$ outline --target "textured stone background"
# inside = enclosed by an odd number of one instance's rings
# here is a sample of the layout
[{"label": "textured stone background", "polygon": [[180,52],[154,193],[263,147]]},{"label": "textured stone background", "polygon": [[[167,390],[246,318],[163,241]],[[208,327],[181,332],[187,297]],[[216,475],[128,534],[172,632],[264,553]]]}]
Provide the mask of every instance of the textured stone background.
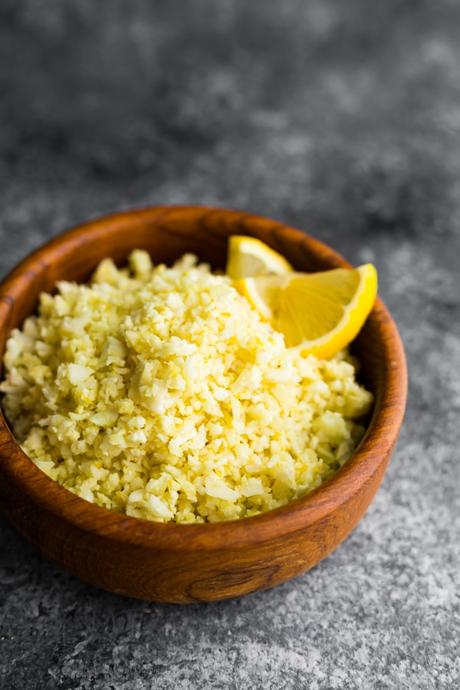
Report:
[{"label": "textured stone background", "polygon": [[0,533],[0,686],[6,690],[54,688],[140,690],[151,688],[374,688],[459,688],[459,618],[460,276],[460,3],[456,0],[388,0],[384,2],[324,0],[111,0],[0,0],[0,269],[3,273],[46,238],[80,221],[117,209],[157,203],[210,203],[268,214],[313,232],[356,262],[375,260],[381,275],[381,292],[399,322],[408,353],[411,379],[410,403],[403,434],[387,477],[369,513],[346,543],[315,570],[277,589],[232,602],[184,608],[154,605],[119,598],[90,588],[47,563],[3,521]]}]

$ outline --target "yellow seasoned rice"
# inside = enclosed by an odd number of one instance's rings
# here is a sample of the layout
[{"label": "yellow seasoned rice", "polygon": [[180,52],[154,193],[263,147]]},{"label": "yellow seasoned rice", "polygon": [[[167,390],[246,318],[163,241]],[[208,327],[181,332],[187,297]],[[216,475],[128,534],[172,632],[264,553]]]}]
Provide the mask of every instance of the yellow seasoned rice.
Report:
[{"label": "yellow seasoned rice", "polygon": [[1,387],[5,412],[25,452],[44,473],[88,501],[141,518],[182,523],[212,522],[251,516],[279,506],[318,487],[348,459],[364,431],[358,419],[368,412],[373,396],[356,383],[354,363],[344,354],[327,361],[286,348],[283,336],[264,322],[226,276],[213,274],[207,265],[198,265],[195,257],[186,255],[172,267],[153,266],[147,253],[137,250],[129,257],[129,267],[120,271],[109,258],[101,262],[89,285],[59,282],[56,295],[41,294],[38,316],[31,316],[9,338],[4,360],[7,376]]}]

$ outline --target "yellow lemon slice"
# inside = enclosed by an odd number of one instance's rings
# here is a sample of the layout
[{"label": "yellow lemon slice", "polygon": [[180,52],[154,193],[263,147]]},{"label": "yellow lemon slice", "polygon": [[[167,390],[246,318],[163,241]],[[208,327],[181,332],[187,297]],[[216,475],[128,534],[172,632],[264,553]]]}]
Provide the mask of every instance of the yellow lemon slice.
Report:
[{"label": "yellow lemon slice", "polygon": [[292,267],[284,257],[261,241],[255,238],[244,236],[234,235],[229,238],[228,257],[226,271],[227,275],[235,280],[251,276],[268,275],[272,274],[276,275],[280,275],[293,271]]},{"label": "yellow lemon slice", "polygon": [[354,269],[337,269],[309,274],[299,273],[243,278],[235,281],[235,287],[244,295],[263,318],[271,322],[274,328],[284,334],[286,343],[290,347],[298,346],[304,354],[313,354],[321,358],[329,358],[347,346],[358,334],[373,307],[377,293],[377,271],[373,265],[367,264]]}]

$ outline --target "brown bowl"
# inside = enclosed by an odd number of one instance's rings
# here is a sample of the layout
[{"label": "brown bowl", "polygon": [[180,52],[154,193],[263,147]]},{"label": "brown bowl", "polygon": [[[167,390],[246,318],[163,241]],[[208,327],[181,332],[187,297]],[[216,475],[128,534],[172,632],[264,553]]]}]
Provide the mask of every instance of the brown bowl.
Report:
[{"label": "brown bowl", "polygon": [[[407,382],[405,356],[396,325],[379,299],[354,346],[362,364],[362,377],[375,395],[374,411],[366,434],[351,460],[327,483],[304,498],[259,516],[225,523],[197,525],[160,524],[114,513],[83,500],[51,480],[32,463],[22,451],[0,412],[0,496],[2,509],[19,531],[48,557],[85,581],[114,592],[150,600],[182,603],[230,598],[274,586],[312,567],[331,552],[350,533],[364,513],[381,482],[402,422],[406,402]],[[256,236],[286,256],[297,270],[312,271],[348,265],[337,253],[308,235],[272,220],[235,211],[196,207],[159,207],[113,215],[85,224],[54,239],[17,266],[0,287],[0,356],[9,332],[35,310],[39,293],[52,290],[60,279],[84,281],[102,258],[109,256],[122,263],[132,248],[148,249],[155,262],[171,262],[185,252],[192,252],[216,266],[224,266],[227,238],[234,233]]]}]

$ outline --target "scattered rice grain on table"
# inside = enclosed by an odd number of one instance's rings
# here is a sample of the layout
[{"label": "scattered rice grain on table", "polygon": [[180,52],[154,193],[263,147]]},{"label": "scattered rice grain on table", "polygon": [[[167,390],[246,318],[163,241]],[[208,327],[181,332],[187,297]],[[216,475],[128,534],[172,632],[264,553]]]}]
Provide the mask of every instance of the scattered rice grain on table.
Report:
[{"label": "scattered rice grain on table", "polygon": [[129,257],[129,267],[120,271],[109,258],[100,264],[89,284],[59,282],[56,295],[42,294],[37,316],[32,316],[9,337],[5,358],[6,380],[1,384],[5,412],[27,456],[50,477],[88,501],[141,518],[186,523],[226,520],[250,516],[279,506],[320,486],[349,458],[365,430],[358,421],[370,408],[373,396],[355,381],[355,364],[344,353],[326,362],[285,347],[283,336],[265,323],[225,276],[213,274],[208,267],[187,254],[172,267],[152,266],[148,253],[136,249]]}]

